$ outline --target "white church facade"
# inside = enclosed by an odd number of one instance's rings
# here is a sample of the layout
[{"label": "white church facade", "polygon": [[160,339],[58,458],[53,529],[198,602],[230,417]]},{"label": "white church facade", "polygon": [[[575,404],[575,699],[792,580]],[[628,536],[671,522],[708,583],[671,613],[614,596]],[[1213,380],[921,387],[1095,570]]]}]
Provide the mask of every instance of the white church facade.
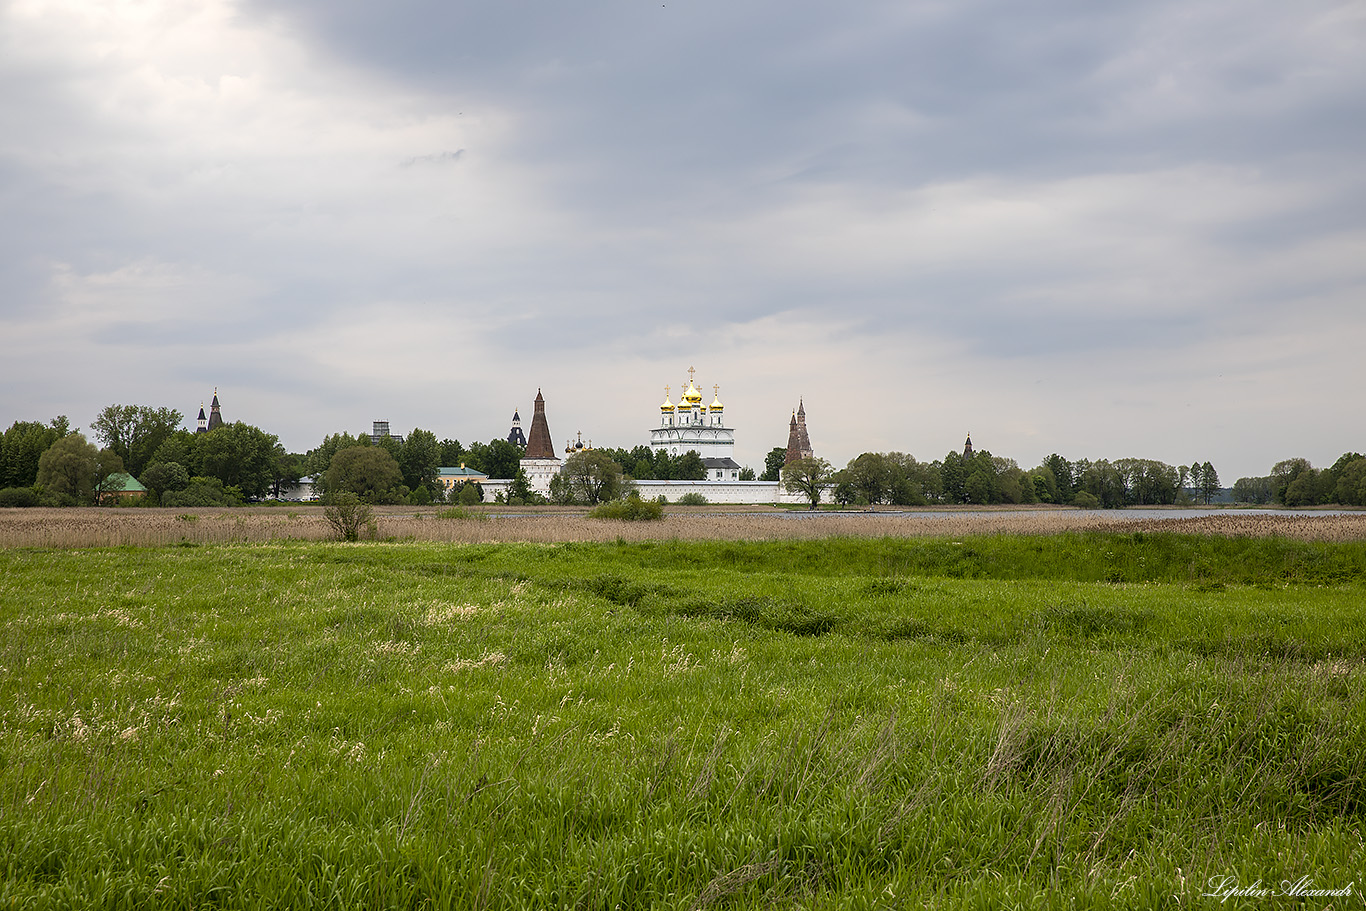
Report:
[{"label": "white church facade", "polygon": [[714,386],[714,398],[710,405],[703,405],[703,395],[696,387],[694,379],[695,370],[690,367],[688,384],[676,405],[670,400],[669,387],[665,386],[665,400],[660,406],[659,425],[651,430],[650,447],[655,452],[663,451],[673,458],[693,450],[697,452],[707,470],[706,481],[738,481],[741,467],[734,459],[735,431],[726,425],[723,404],[719,399],[719,385]]}]

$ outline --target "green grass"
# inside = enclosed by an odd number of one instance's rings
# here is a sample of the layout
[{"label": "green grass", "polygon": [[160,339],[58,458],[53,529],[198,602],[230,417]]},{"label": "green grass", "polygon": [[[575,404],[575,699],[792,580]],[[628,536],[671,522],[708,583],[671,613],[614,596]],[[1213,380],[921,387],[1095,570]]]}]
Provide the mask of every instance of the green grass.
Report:
[{"label": "green grass", "polygon": [[1155,907],[1220,905],[1201,894],[1212,876],[1275,884],[1309,875],[1321,889],[1361,882],[1366,772],[1362,545],[1153,535],[739,543],[691,542],[538,545],[278,544],[0,553],[0,907],[225,908]]}]

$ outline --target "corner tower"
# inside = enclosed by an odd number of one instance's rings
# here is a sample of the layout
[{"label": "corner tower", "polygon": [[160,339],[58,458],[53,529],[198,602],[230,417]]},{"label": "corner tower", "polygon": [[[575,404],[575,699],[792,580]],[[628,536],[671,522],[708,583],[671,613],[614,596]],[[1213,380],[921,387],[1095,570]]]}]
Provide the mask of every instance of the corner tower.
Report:
[{"label": "corner tower", "polygon": [[546,417],[545,402],[539,387],[534,403],[534,411],[529,435],[527,439],[524,456],[520,461],[520,466],[526,475],[531,489],[543,495],[548,495],[552,478],[560,472],[561,462],[557,456],[551,438]]},{"label": "corner tower", "polygon": [[799,398],[799,408],[792,416],[789,429],[789,438],[784,463],[789,464],[800,459],[810,458],[814,456],[808,434],[803,400]]}]

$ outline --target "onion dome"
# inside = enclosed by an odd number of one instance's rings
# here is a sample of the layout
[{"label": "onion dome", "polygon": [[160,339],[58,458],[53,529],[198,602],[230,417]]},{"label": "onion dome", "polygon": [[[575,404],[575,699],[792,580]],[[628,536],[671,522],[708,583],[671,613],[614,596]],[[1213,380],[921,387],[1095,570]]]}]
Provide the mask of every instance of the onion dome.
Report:
[{"label": "onion dome", "polygon": [[714,391],[714,399],[709,408],[710,411],[722,411],[724,406],[719,400],[719,385]]},{"label": "onion dome", "polygon": [[702,401],[702,396],[690,380],[689,384],[683,395],[682,401],[686,403],[687,407],[692,407],[700,405]]},{"label": "onion dome", "polygon": [[675,410],[675,405],[670,401],[669,392],[669,387],[666,386],[666,396],[664,402],[660,405],[661,412],[670,413]]}]

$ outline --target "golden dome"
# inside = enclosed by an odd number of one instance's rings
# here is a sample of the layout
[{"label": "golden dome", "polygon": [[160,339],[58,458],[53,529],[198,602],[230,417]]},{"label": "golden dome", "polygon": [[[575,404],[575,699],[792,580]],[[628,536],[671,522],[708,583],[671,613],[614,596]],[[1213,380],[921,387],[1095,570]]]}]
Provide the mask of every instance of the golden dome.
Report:
[{"label": "golden dome", "polygon": [[714,387],[714,399],[708,409],[712,411],[719,411],[723,410],[723,405],[719,400],[719,385]]},{"label": "golden dome", "polygon": [[666,386],[666,396],[664,401],[660,407],[662,412],[673,412],[675,409],[675,405],[670,401],[669,394],[669,387]]},{"label": "golden dome", "polygon": [[700,405],[703,397],[690,380],[688,387],[683,394],[682,401],[687,403],[689,407]]}]

